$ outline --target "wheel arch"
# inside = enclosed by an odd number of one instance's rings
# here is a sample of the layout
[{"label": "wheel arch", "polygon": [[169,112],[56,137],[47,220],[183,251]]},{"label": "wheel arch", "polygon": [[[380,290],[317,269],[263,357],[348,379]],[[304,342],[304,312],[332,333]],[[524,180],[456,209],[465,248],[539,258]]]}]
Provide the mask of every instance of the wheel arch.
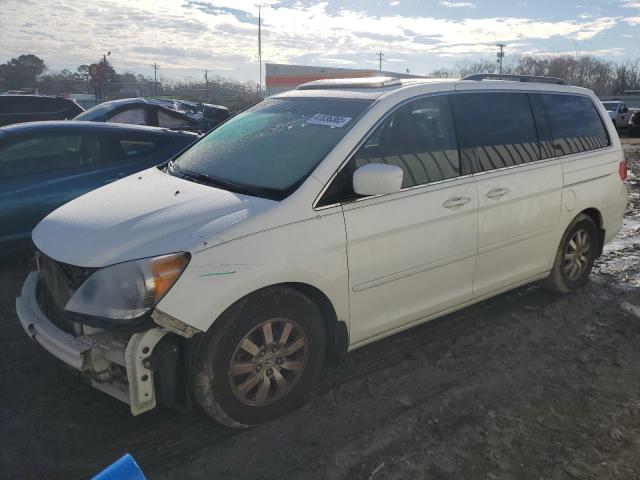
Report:
[{"label": "wheel arch", "polygon": [[598,258],[602,253],[604,247],[605,231],[603,227],[603,221],[601,212],[596,208],[592,207],[582,210],[579,215],[582,214],[587,216],[593,220],[597,228],[599,236],[599,244],[597,254]]},{"label": "wheel arch", "polygon": [[278,284],[293,289],[310,299],[318,308],[324,323],[325,330],[327,341],[327,346],[326,357],[335,361],[339,362],[343,360],[348,350],[349,344],[349,335],[346,322],[339,320],[335,309],[331,301],[327,295],[318,288],[306,283],[293,282],[289,283]]},{"label": "wheel arch", "polygon": [[[337,313],[333,304],[327,295],[317,287],[307,283],[299,282],[283,282],[264,286],[247,293],[227,307],[218,318],[223,317],[230,310],[236,308],[242,308],[241,304],[245,302],[252,297],[263,293],[267,290],[271,290],[281,288],[288,288],[294,290],[307,298],[314,303],[320,312],[327,340],[326,347],[325,358],[337,362],[342,361],[347,353],[349,345],[349,335],[346,322],[338,319]],[[220,324],[216,319],[211,325],[207,331],[215,330]]]}]

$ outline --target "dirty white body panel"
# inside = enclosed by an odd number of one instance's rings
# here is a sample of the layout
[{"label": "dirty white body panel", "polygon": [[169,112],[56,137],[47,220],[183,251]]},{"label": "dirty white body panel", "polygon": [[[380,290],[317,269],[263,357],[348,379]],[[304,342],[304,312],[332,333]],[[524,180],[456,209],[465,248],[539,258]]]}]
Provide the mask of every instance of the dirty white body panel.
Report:
[{"label": "dirty white body panel", "polygon": [[[330,300],[338,320],[347,324],[351,349],[537,279],[544,278],[550,271],[562,233],[579,212],[589,208],[600,212],[607,242],[620,230],[626,201],[626,188],[617,173],[623,155],[613,123],[606,122],[612,145],[600,150],[475,174],[349,203],[317,208],[316,203],[333,176],[382,117],[404,101],[433,93],[480,90],[543,91],[590,95],[605,120],[608,115],[592,92],[575,87],[515,82],[423,82],[412,80],[400,87],[373,92],[295,91],[289,96],[366,97],[377,99],[296,191],[280,202],[232,193],[170,176],[157,169],[148,170],[85,195],[52,213],[36,227],[32,236],[37,247],[53,259],[76,266],[100,267],[129,260],[182,251],[191,252],[191,262],[173,287],[159,303],[156,309],[199,331],[207,331],[225,310],[244,296],[264,287],[284,283],[299,283],[315,287]],[[457,197],[469,198],[469,203],[453,211],[442,207],[447,200]],[[492,199],[487,195],[496,188],[506,189],[507,194]]]}]

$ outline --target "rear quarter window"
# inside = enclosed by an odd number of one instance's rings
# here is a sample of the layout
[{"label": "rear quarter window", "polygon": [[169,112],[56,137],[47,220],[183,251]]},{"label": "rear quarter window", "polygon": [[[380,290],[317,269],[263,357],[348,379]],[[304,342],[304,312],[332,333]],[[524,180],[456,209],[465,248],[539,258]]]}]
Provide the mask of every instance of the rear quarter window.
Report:
[{"label": "rear quarter window", "polygon": [[559,94],[540,94],[545,109],[551,130],[556,155],[569,155],[599,149],[611,145],[610,138],[603,122],[592,100],[588,97],[579,95]]}]

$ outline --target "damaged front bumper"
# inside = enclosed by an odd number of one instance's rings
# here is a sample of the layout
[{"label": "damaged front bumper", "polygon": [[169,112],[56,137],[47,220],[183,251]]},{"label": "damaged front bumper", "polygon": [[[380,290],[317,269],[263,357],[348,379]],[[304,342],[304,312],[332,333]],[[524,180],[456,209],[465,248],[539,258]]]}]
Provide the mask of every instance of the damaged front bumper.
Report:
[{"label": "damaged front bumper", "polygon": [[[165,355],[160,360],[153,350],[168,332],[164,327],[156,327],[139,333],[129,334],[88,327],[84,329],[83,335],[75,336],[62,330],[46,317],[39,305],[37,299],[38,272],[31,272],[24,283],[21,294],[16,300],[17,315],[27,335],[50,353],[81,373],[92,386],[130,405],[131,414],[136,415],[155,408],[157,401],[157,395],[154,377],[154,364],[164,363]],[[168,350],[174,362],[177,358],[177,349]],[[175,363],[172,367],[175,374]]]}]

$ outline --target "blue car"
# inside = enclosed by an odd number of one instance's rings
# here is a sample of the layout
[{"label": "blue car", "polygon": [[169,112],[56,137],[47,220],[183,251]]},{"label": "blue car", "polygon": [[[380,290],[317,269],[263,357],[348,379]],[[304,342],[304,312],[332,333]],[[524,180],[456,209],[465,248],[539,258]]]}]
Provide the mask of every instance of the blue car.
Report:
[{"label": "blue car", "polygon": [[50,121],[16,124],[0,128],[0,258],[32,250],[31,233],[36,224],[48,214],[65,203],[87,192],[131,174],[167,161],[198,138],[197,134],[142,126],[74,121]]}]

